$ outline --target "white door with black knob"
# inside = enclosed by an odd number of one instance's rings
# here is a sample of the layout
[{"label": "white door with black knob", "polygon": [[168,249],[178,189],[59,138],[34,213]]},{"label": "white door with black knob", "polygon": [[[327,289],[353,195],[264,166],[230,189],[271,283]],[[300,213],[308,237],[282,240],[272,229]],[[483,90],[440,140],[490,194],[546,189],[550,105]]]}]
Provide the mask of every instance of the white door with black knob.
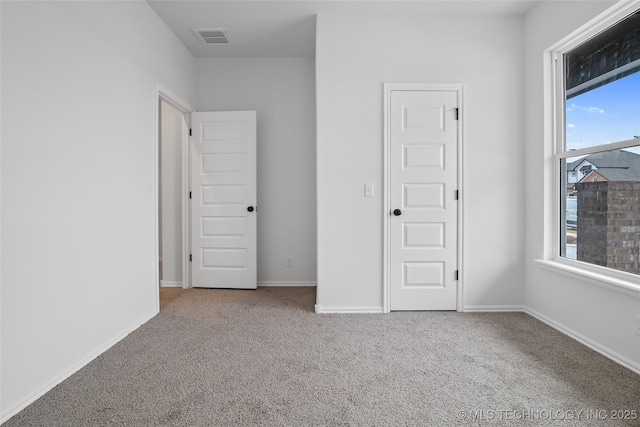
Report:
[{"label": "white door with black knob", "polygon": [[192,113],[192,133],[190,146],[191,202],[191,283],[193,287],[255,289],[257,281],[256,138],[256,111],[235,111],[231,112],[202,112]]},{"label": "white door with black knob", "polygon": [[394,90],[387,88],[387,101],[388,203],[390,208],[388,212],[388,309],[393,310],[455,310],[457,306],[458,262],[457,234],[458,220],[458,182],[459,90]]}]

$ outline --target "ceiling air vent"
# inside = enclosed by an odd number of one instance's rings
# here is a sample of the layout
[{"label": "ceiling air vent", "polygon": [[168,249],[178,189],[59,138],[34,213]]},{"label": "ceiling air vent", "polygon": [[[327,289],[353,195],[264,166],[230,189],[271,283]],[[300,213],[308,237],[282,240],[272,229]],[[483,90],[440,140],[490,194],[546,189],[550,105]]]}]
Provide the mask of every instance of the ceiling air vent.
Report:
[{"label": "ceiling air vent", "polygon": [[192,29],[202,44],[207,45],[227,45],[231,44],[230,39],[225,29],[221,28],[194,28]]}]

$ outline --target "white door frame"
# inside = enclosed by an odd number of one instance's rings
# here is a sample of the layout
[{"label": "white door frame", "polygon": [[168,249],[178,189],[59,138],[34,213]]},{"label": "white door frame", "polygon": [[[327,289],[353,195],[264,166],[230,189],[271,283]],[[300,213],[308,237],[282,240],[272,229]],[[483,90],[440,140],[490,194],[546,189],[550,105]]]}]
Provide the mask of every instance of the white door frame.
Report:
[{"label": "white door frame", "polygon": [[159,169],[159,163],[160,110],[158,101],[163,100],[182,113],[183,119],[182,123],[181,158],[182,169],[181,174],[181,181],[182,247],[182,288],[191,288],[189,257],[190,249],[190,226],[188,201],[189,181],[189,142],[190,112],[196,111],[186,102],[178,97],[165,87],[158,85],[156,91],[156,128],[155,161],[155,175],[154,180],[156,187],[155,195],[156,199],[155,228],[155,260],[156,284],[159,282],[157,262],[160,248],[159,241],[159,210],[158,203],[160,190],[158,184],[160,170]]},{"label": "white door frame", "polygon": [[390,224],[391,218],[390,211],[391,207],[390,200],[390,141],[390,116],[391,92],[400,90],[411,91],[457,91],[459,114],[458,126],[457,159],[457,175],[459,195],[458,203],[457,234],[457,262],[459,274],[457,284],[457,311],[463,311],[463,290],[464,268],[463,258],[464,236],[464,208],[463,152],[463,120],[464,116],[463,101],[463,85],[456,83],[437,84],[421,83],[385,83],[384,88],[384,166],[383,229],[383,313],[390,313],[390,286],[391,282],[390,271]]}]

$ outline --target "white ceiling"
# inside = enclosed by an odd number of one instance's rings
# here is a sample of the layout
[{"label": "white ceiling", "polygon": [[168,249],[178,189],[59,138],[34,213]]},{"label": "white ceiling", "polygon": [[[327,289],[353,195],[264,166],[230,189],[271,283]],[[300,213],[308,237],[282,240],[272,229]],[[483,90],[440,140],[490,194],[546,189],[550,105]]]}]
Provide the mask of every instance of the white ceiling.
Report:
[{"label": "white ceiling", "polygon": [[[449,15],[525,15],[538,0],[377,0],[292,0],[284,1],[262,0],[211,0],[203,1],[181,0],[146,0],[149,4],[191,52],[197,57],[313,57],[315,53],[315,15],[320,12],[335,13],[351,13]],[[203,46],[193,33],[192,28],[226,28],[232,45],[220,46]]]}]

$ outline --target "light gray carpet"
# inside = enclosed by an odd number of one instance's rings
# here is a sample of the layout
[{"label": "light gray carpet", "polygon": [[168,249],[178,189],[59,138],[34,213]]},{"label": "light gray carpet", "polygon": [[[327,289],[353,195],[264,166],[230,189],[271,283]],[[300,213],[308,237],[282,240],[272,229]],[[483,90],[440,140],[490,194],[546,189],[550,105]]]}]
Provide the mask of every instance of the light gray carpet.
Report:
[{"label": "light gray carpet", "polygon": [[612,421],[610,410],[635,410],[640,418],[640,377],[529,316],[521,313],[462,314],[453,312],[415,312],[369,315],[321,315],[313,313],[315,288],[261,288],[255,291],[193,289],[185,292],[156,317],[6,423],[6,426],[145,426],[154,425],[193,426],[266,425],[270,426],[363,425],[503,425],[526,424],[595,425],[640,425],[640,420]]}]

